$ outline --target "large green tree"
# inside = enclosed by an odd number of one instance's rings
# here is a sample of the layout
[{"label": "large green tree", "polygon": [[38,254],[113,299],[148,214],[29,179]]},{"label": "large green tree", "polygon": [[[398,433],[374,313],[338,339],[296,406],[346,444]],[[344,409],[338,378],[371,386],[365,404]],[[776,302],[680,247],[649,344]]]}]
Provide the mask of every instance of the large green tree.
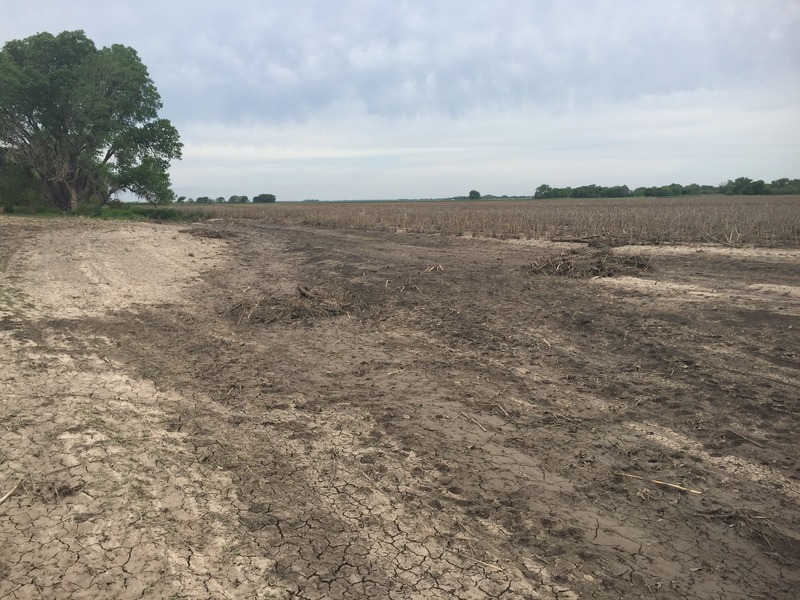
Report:
[{"label": "large green tree", "polygon": [[38,175],[45,194],[62,210],[73,210],[82,202],[93,200],[105,203],[117,192],[125,190],[153,203],[170,202],[173,198],[168,171],[170,161],[180,158],[182,145],[177,131],[170,121],[157,117],[162,105],[157,89],[135,50],[120,44],[98,49],[83,31],[65,31],[56,36],[44,33],[6,43],[0,53],[0,148],[9,162],[30,168]]}]

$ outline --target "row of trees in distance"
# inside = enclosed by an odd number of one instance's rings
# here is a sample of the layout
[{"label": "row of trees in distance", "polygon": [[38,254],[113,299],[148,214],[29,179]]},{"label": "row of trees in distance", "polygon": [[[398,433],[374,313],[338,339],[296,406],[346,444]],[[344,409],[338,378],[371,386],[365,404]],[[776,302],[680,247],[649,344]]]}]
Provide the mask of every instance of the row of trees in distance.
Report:
[{"label": "row of trees in distance", "polygon": [[761,195],[800,194],[800,179],[792,179],[784,178],[775,180],[770,183],[760,180],[755,180],[745,177],[741,177],[716,186],[695,184],[683,185],[676,183],[663,186],[639,187],[632,190],[626,185],[612,186],[585,185],[573,188],[569,187],[560,188],[552,187],[546,184],[541,185],[535,190],[534,198],[541,199],[570,198],[613,198],[636,197],[665,197],[711,195],[719,194],[730,195]]},{"label": "row of trees in distance", "polygon": [[[236,203],[240,204],[250,202],[249,197],[244,195],[233,195],[226,199],[222,196],[215,198],[211,198],[207,196],[201,196],[194,199],[183,196],[177,197],[176,203],[195,203],[200,204],[223,203]],[[252,203],[272,203],[276,202],[276,196],[273,194],[260,194],[252,198]]]}]

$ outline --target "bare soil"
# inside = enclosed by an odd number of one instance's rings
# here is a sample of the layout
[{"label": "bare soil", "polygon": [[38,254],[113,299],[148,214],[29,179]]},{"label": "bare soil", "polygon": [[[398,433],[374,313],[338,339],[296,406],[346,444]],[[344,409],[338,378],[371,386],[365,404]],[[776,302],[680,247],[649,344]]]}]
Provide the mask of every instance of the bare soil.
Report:
[{"label": "bare soil", "polygon": [[[615,248],[601,256],[578,245],[302,228],[237,222],[187,226],[0,218],[0,598],[97,598],[796,598],[800,583],[800,334],[800,250],[681,246]],[[570,256],[570,276],[551,266]]]}]

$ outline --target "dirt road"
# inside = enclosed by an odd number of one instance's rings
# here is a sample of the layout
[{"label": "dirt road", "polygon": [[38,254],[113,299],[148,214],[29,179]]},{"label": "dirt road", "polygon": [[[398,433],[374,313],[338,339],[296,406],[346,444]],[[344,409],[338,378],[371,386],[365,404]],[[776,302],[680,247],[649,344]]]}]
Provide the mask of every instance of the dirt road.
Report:
[{"label": "dirt road", "polygon": [[610,277],[571,279],[537,272],[536,265],[568,248],[562,244],[272,227],[251,223],[215,223],[189,226],[0,218],[0,597],[7,598],[707,598],[795,598],[800,585],[800,443],[800,250],[703,247],[616,248],[614,256],[638,254],[649,268]]}]

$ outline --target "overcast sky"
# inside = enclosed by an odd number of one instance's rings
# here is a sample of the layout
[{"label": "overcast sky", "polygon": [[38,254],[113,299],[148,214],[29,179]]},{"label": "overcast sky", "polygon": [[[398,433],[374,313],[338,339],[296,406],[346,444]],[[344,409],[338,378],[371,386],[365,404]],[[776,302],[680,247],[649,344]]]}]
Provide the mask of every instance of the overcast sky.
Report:
[{"label": "overcast sky", "polygon": [[0,0],[0,43],[44,31],[83,29],[100,47],[119,42],[137,49],[163,97],[163,115],[176,124],[185,145],[184,158],[171,169],[175,192],[185,196],[275,193],[279,200],[451,197],[477,189],[483,194],[530,195],[538,185],[626,184],[717,183],[740,176],[767,180],[800,175],[800,0],[350,0],[178,1]]}]

